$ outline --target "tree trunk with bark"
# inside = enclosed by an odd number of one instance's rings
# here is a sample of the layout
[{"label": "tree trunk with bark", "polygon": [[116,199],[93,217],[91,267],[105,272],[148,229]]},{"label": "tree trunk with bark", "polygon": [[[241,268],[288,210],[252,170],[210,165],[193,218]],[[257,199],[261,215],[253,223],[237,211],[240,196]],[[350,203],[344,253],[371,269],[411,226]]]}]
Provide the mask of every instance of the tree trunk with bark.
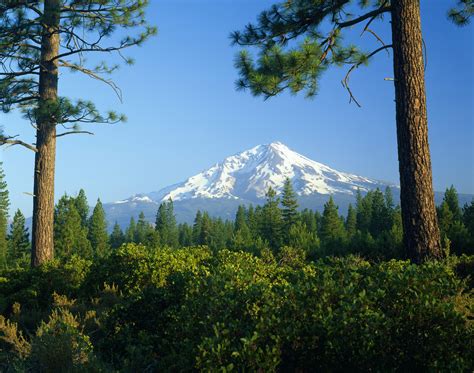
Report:
[{"label": "tree trunk with bark", "polygon": [[441,245],[433,192],[431,163],[428,139],[428,129],[424,71],[423,44],[421,26],[419,0],[393,0],[391,14],[394,65],[397,135],[400,178],[402,219],[404,234],[404,243],[408,257],[415,262],[419,263],[429,258],[439,258],[443,256]]},{"label": "tree trunk with bark", "polygon": [[31,266],[38,266],[54,258],[54,188],[56,141],[56,128],[57,120],[54,115],[58,97],[58,62],[55,58],[59,51],[59,42],[60,0],[45,0],[44,7],[44,28],[41,45],[41,60],[39,86],[40,103],[38,107],[36,144],[37,150],[35,158],[34,189],[32,247]]}]

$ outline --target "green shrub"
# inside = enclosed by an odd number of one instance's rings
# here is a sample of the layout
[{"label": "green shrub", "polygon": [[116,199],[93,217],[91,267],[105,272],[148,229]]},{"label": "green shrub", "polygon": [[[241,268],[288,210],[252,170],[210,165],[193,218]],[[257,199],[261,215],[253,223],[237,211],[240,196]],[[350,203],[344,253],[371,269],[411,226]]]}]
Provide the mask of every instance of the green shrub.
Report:
[{"label": "green shrub", "polygon": [[47,323],[42,322],[37,331],[35,336],[32,340],[32,347],[28,362],[32,370],[42,372],[66,372],[83,371],[93,359],[92,352],[93,348],[88,336],[84,335],[80,329],[80,325],[76,317],[72,315],[69,311],[63,309],[59,309],[52,312]]},{"label": "green shrub", "polygon": [[275,256],[267,250],[261,250],[259,258],[249,253],[223,250],[213,253],[204,247],[184,249],[148,249],[142,246],[129,244],[94,263],[75,258],[64,264],[53,264],[34,270],[21,269],[2,273],[0,277],[0,297],[3,313],[10,321],[0,318],[0,368],[9,367],[34,371],[187,371],[191,370],[218,371],[472,371],[474,367],[474,298],[472,288],[473,257],[452,257],[445,261],[417,265],[395,260],[373,263],[356,256],[326,258],[313,262],[307,262],[305,250],[284,247]]}]

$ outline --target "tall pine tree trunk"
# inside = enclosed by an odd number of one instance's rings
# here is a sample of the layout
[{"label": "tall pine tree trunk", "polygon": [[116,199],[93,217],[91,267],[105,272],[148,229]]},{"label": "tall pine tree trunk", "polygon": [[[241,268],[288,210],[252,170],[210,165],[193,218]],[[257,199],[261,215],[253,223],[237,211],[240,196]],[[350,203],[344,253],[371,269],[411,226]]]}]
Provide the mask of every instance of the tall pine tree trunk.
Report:
[{"label": "tall pine tree trunk", "polygon": [[424,64],[419,0],[393,0],[391,13],[392,21],[392,38],[393,42],[397,135],[400,178],[402,218],[404,233],[404,242],[408,257],[414,261],[419,263],[430,257],[440,258],[442,253],[433,192],[431,164],[428,137],[428,130],[424,72]]},{"label": "tall pine tree trunk", "polygon": [[59,20],[60,0],[44,0],[44,28],[41,46],[41,61],[39,85],[40,102],[37,118],[37,137],[36,142],[37,152],[35,158],[34,191],[33,216],[32,249],[31,266],[38,266],[54,257],[53,227],[54,219],[54,187],[56,140],[56,121],[54,113],[54,109],[57,103],[58,77],[58,61],[54,59],[59,53]]}]

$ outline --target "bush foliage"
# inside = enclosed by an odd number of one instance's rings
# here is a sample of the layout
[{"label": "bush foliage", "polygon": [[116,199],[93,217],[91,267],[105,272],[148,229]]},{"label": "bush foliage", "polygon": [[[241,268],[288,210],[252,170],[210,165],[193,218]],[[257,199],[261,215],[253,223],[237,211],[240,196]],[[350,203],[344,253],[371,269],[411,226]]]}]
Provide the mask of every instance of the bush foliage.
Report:
[{"label": "bush foliage", "polygon": [[0,359],[0,371],[186,371],[195,369],[209,371],[255,370],[268,371],[387,371],[400,370],[471,371],[474,366],[474,300],[470,276],[474,261],[472,257],[453,257],[443,262],[430,262],[420,266],[397,260],[374,263],[352,256],[342,258],[330,257],[311,262],[306,260],[304,251],[285,246],[276,257],[267,249],[258,256],[244,252],[226,251],[212,252],[205,247],[182,249],[148,249],[141,245],[128,244],[94,263],[75,257],[62,264],[55,263],[36,269],[18,269],[2,272],[0,280]]}]

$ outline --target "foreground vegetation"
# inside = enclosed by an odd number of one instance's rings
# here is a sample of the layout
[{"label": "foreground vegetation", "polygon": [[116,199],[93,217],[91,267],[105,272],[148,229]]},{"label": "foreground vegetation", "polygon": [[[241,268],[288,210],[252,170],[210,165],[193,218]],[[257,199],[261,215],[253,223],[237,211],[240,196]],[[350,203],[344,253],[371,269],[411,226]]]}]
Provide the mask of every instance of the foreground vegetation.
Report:
[{"label": "foreground vegetation", "polygon": [[312,262],[307,260],[303,250],[284,247],[276,254],[264,249],[258,256],[249,253],[224,250],[214,252],[206,247],[176,249],[152,248],[128,243],[106,257],[93,262],[74,256],[62,264],[55,262],[33,269],[19,268],[2,272],[0,279],[0,325],[0,371],[112,371],[211,370],[229,371],[236,370],[290,371],[403,370],[470,371],[474,368],[474,312],[473,281],[466,274],[473,273],[474,257],[453,257],[443,262],[430,262],[420,265],[394,260],[375,264],[355,256],[323,258]]},{"label": "foreground vegetation", "polygon": [[165,248],[150,250],[141,245],[127,244],[109,256],[93,262],[74,256],[62,265],[56,262],[34,269],[5,270],[0,277],[0,312],[7,317],[0,316],[0,358],[2,371],[106,371],[205,370],[231,371],[237,369],[273,371],[413,370],[470,371],[474,366],[474,304],[472,279],[467,276],[474,269],[474,257],[454,257],[444,262],[431,262],[421,265],[395,260],[375,264],[354,256],[307,261],[303,251],[285,247],[276,255],[265,249],[257,256],[248,253],[223,250],[215,253],[205,247],[178,249]]}]

